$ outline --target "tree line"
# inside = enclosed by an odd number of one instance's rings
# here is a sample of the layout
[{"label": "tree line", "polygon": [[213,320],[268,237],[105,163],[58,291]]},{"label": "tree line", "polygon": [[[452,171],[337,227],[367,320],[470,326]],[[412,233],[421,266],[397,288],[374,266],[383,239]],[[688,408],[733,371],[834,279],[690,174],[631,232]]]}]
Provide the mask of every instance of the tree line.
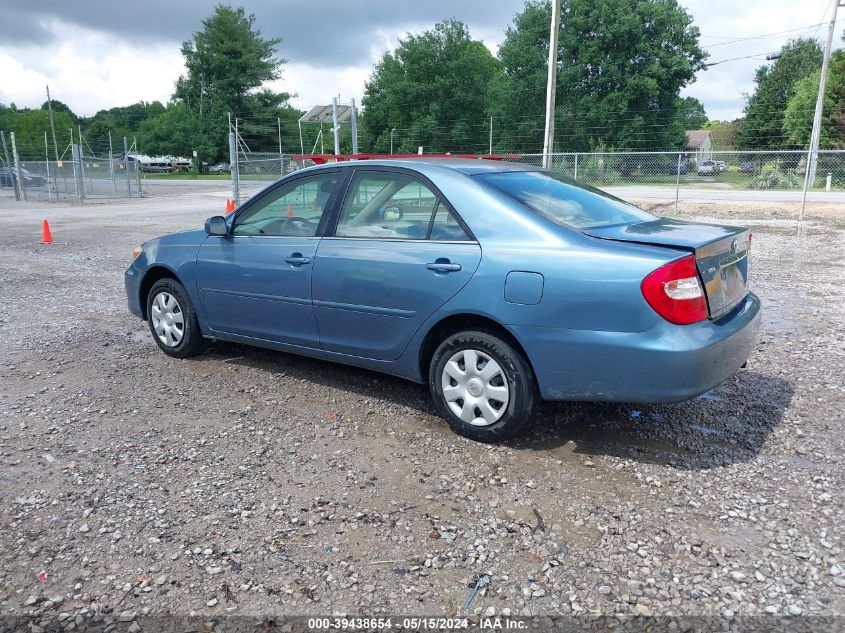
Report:
[{"label": "tree line", "polygon": [[[822,52],[816,39],[798,39],[787,42],[774,62],[757,68],[754,93],[747,95],[744,116],[731,122],[710,121],[698,99],[679,96],[707,66],[708,55],[698,42],[700,34],[689,13],[674,0],[631,0],[621,12],[617,0],[563,0],[557,64],[555,151],[676,150],[685,148],[687,129],[709,128],[717,149],[784,149],[805,147],[809,141]],[[491,145],[494,152],[538,152],[542,149],[551,3],[547,0],[528,0],[507,29],[496,56],[460,20],[448,19],[423,32],[406,35],[376,63],[364,88],[359,145],[363,152],[416,152],[418,145],[430,152],[487,153]],[[240,136],[250,149],[296,151],[300,146],[298,119],[303,113],[290,104],[290,94],[267,89],[267,83],[280,78],[286,60],[278,56],[279,38],[265,38],[245,9],[219,4],[192,37],[180,46],[186,69],[167,104],[154,101],[103,110],[90,117],[78,117],[60,101],[52,102],[60,152],[69,142],[69,130],[81,128],[85,142],[98,153],[107,147],[109,130],[122,146],[122,136],[137,137],[138,148],[145,153],[190,156],[194,150],[207,163],[228,158],[229,114],[238,119]],[[821,142],[823,148],[845,148],[845,52],[836,50],[829,70]],[[39,110],[0,105],[0,129],[14,130],[21,148],[42,148],[49,125],[45,103]],[[303,126],[305,150],[320,149],[315,126]],[[351,150],[347,128],[342,149]]]}]

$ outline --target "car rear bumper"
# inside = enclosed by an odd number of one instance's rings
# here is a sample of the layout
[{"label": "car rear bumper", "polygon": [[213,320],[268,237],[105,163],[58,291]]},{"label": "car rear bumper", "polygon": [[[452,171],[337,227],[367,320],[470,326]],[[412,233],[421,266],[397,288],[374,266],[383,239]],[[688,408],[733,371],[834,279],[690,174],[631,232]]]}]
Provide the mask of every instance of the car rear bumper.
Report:
[{"label": "car rear bumper", "polygon": [[124,282],[127,298],[127,304],[130,312],[140,318],[144,318],[143,310],[140,301],[140,277],[137,271],[131,266],[125,273],[124,278]]},{"label": "car rear bumper", "polygon": [[760,321],[760,299],[750,292],[747,297],[727,315],[718,320],[680,326],[664,322],[646,331],[637,333],[606,332],[528,327],[510,327],[527,352],[535,372],[542,397],[547,400],[573,400],[660,403],[678,402],[698,396],[726,380],[744,365],[754,346]]}]

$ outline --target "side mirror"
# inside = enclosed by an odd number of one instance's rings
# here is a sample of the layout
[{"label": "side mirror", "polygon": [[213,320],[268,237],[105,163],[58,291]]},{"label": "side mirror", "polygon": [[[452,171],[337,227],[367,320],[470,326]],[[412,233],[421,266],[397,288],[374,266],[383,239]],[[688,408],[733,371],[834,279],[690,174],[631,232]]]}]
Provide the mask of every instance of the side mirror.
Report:
[{"label": "side mirror", "polygon": [[208,235],[217,236],[228,236],[228,227],[226,220],[223,216],[214,216],[209,218],[205,222],[205,231]]}]

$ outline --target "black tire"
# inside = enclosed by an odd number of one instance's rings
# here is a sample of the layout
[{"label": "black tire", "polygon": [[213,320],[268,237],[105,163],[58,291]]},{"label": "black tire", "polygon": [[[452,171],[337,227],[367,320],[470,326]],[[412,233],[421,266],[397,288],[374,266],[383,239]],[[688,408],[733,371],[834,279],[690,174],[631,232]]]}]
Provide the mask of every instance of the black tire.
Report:
[{"label": "black tire", "polygon": [[[525,430],[539,403],[539,399],[532,371],[526,359],[509,343],[492,333],[477,330],[458,332],[446,338],[434,352],[429,367],[429,387],[438,411],[447,421],[454,432],[476,441],[488,443],[500,442],[513,437]],[[460,353],[467,350],[475,350],[498,364],[500,371],[491,379],[479,379],[482,385],[481,392],[482,398],[486,393],[489,411],[490,401],[498,402],[483,390],[503,386],[505,382],[509,392],[507,405],[500,403],[498,408],[493,404],[495,414],[502,415],[498,419],[483,426],[471,424],[455,412],[452,406],[462,409],[462,413],[466,412],[467,400],[457,399],[450,405],[444,392],[444,381],[450,382],[450,389],[459,386],[456,380],[444,372],[446,365]],[[475,413],[468,414],[479,422],[483,415],[480,408],[474,408]],[[477,368],[482,371],[489,361],[479,357]],[[464,362],[464,371],[467,371],[465,358],[457,363]],[[467,395],[471,397],[470,391],[466,390]],[[474,387],[478,390],[478,382]]]},{"label": "black tire", "polygon": [[[183,285],[174,279],[168,278],[163,278],[154,283],[147,296],[147,314],[149,327],[154,340],[161,350],[169,356],[177,358],[184,358],[199,354],[207,347],[207,340],[203,337],[199,326],[195,310],[188,294]],[[176,343],[172,345],[161,339],[154,323],[154,303],[160,294],[163,299],[168,295],[176,300],[176,306],[172,310],[173,316],[181,314],[182,324],[181,338],[176,342],[173,333],[168,338]],[[178,323],[173,324],[178,328]]]}]

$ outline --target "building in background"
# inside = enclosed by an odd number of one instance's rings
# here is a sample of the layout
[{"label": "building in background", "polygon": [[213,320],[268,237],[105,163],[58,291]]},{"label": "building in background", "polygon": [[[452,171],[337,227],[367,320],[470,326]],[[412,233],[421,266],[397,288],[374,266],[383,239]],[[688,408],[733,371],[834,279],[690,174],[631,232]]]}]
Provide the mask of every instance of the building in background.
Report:
[{"label": "building in background", "polygon": [[687,146],[690,158],[700,165],[703,161],[712,160],[714,148],[710,130],[686,130]]}]

